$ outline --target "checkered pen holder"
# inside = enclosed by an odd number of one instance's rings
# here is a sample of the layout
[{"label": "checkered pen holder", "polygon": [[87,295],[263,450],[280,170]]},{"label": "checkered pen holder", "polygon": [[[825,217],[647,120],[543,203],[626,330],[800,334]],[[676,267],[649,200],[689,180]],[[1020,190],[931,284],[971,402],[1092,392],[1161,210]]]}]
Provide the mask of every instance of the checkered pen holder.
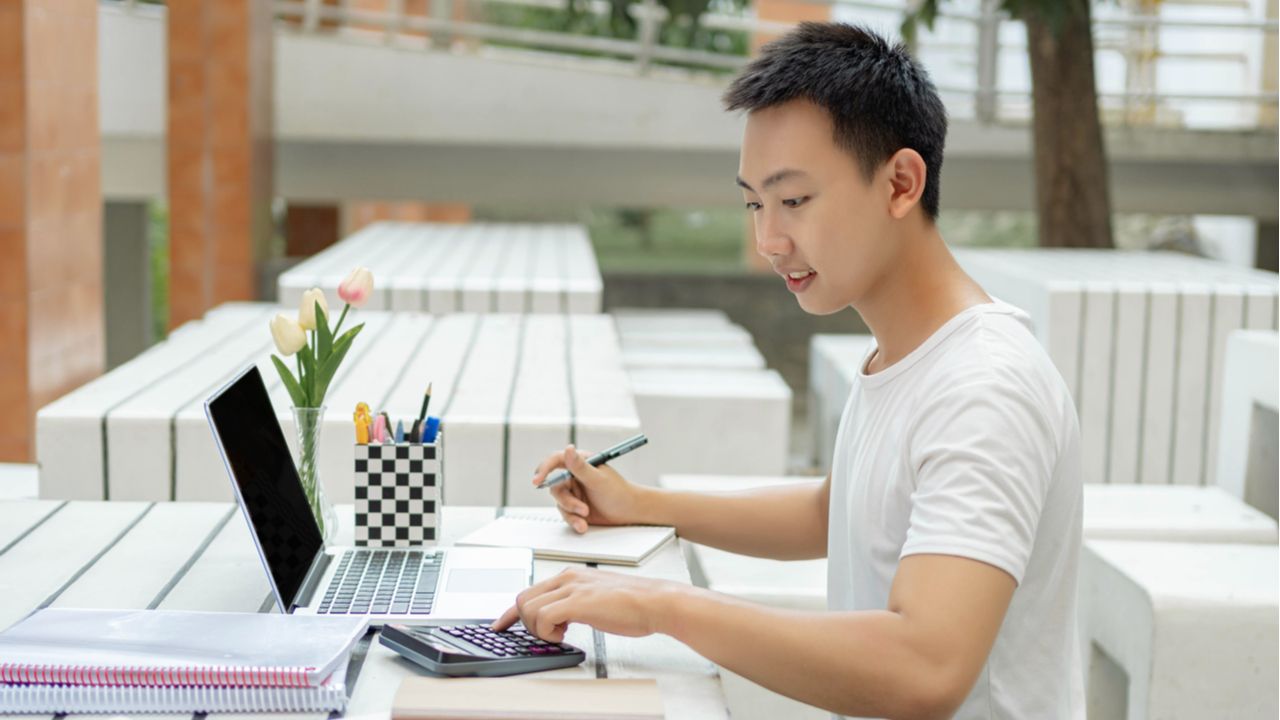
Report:
[{"label": "checkered pen holder", "polygon": [[439,534],[440,506],[442,502],[440,463],[440,447],[438,439],[436,443],[356,444],[355,449],[354,487],[355,495],[355,542],[357,546],[400,547],[435,545]]}]

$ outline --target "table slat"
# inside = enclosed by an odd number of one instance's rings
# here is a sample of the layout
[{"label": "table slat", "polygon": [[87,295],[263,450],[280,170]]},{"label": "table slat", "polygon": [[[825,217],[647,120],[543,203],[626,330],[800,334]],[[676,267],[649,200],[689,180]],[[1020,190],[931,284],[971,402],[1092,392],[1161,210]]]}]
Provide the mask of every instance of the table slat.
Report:
[{"label": "table slat", "polygon": [[182,578],[172,589],[157,608],[171,610],[256,612],[271,589],[266,572],[245,522],[243,512],[237,511]]},{"label": "table slat", "polygon": [[150,507],[150,503],[130,502],[115,502],[109,503],[76,501],[70,503],[35,529],[12,548],[0,557],[0,602],[0,628],[5,628],[31,612],[69,581]]},{"label": "table slat", "polygon": [[0,503],[0,551],[4,549],[39,523],[49,517],[51,513],[63,506],[64,501],[48,500],[15,500]]},{"label": "table slat", "polygon": [[235,506],[228,503],[159,503],[109,551],[90,568],[53,603],[52,607],[116,609],[139,609],[147,607],[190,559],[214,529]]}]

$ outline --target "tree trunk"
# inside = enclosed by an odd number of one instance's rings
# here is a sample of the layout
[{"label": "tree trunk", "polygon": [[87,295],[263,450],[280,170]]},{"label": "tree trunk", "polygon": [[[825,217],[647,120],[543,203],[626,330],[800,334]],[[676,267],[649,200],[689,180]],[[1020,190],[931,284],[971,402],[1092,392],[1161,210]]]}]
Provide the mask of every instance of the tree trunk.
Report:
[{"label": "tree trunk", "polygon": [[1089,0],[1070,0],[1057,24],[1030,8],[1024,13],[1033,86],[1035,164],[1040,246],[1048,247],[1112,248],[1111,213],[1107,166],[1096,94]]}]

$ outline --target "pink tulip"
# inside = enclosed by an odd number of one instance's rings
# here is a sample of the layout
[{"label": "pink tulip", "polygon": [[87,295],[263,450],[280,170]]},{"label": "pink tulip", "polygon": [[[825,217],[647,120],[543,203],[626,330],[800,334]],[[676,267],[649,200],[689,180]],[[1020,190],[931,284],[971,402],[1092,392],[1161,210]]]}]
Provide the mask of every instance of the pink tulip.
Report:
[{"label": "pink tulip", "polygon": [[370,298],[373,287],[373,277],[369,269],[362,267],[353,271],[338,287],[338,296],[344,302],[357,308],[363,306]]}]

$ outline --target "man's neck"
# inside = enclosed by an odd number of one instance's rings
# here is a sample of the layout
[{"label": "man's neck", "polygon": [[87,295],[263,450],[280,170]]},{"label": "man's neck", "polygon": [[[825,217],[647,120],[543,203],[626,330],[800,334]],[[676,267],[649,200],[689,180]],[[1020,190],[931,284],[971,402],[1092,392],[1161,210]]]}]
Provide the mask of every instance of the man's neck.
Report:
[{"label": "man's neck", "polygon": [[991,302],[990,297],[958,266],[935,224],[922,222],[901,237],[897,255],[871,289],[854,305],[876,338],[878,349],[868,366],[868,372],[875,373],[887,368],[904,358],[923,343],[948,321],[969,307]]}]

